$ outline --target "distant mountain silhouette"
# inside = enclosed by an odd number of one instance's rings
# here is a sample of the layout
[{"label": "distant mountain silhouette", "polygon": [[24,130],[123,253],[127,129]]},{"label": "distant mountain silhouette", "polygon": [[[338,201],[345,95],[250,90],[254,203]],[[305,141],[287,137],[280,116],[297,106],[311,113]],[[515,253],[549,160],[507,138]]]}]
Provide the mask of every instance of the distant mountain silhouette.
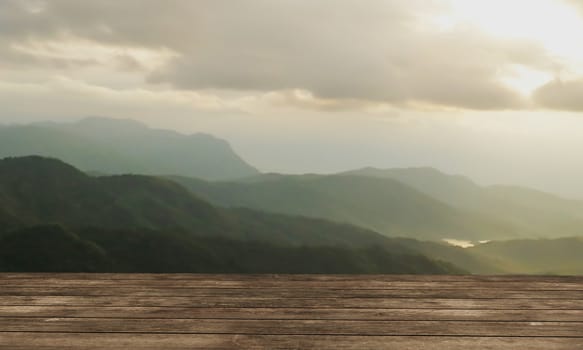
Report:
[{"label": "distant mountain silhouette", "polygon": [[152,129],[136,121],[90,117],[75,123],[39,123],[23,126],[0,126],[0,157],[39,155],[61,159],[85,171],[95,171],[108,174],[123,174],[127,173],[144,174],[177,174],[198,177],[205,179],[233,179],[258,174],[257,170],[245,162],[235,153],[227,142],[206,134],[183,135],[173,131]]}]

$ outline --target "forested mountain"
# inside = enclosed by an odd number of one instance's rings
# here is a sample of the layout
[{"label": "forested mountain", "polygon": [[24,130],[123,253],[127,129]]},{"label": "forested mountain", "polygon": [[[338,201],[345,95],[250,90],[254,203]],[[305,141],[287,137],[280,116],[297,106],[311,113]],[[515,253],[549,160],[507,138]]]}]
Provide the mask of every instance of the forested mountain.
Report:
[{"label": "forested mountain", "polygon": [[0,126],[0,157],[36,155],[58,158],[83,170],[112,174],[132,173],[139,174],[178,174],[209,179],[231,179],[258,174],[257,170],[245,162],[235,153],[227,142],[206,134],[183,135],[172,131],[150,129],[145,125],[135,121],[92,117],[73,123],[39,123],[22,126]]},{"label": "forested mountain", "polygon": [[143,229],[105,230],[96,228],[79,229],[74,233],[57,224],[31,227],[0,236],[0,271],[116,272],[155,272],[256,273],[405,273],[412,274],[419,273],[430,274],[459,273],[464,271],[449,264],[433,260],[418,254],[392,252],[382,247],[376,246],[353,248],[346,246],[299,246],[279,245],[265,242],[232,240],[223,238],[201,237],[186,233],[172,233]]},{"label": "forested mountain", "polygon": [[[368,229],[322,219],[271,213],[245,208],[226,208],[216,207],[193,194],[181,185],[168,179],[140,175],[90,176],[59,160],[32,156],[0,160],[0,271],[101,271],[156,272],[395,273],[521,273],[581,274],[583,241],[579,238],[548,240],[522,240],[491,242],[464,249],[442,243],[403,238],[389,238]],[[235,183],[213,183],[187,178],[176,178],[197,192],[225,196],[224,201],[230,198],[257,199],[274,206],[278,205],[277,199],[286,198],[294,203],[289,208],[305,207],[308,212],[323,207],[351,218],[349,209],[357,213],[361,210],[380,215],[384,210],[374,211],[375,207],[387,209],[389,219],[402,225],[414,223],[413,219],[400,217],[414,211],[419,219],[445,225],[464,221],[441,221],[440,216],[453,213],[451,207],[394,180],[349,175],[293,177],[266,175]],[[378,199],[375,195],[389,199],[386,203]]]},{"label": "forested mountain", "polygon": [[58,160],[31,156],[19,158],[8,158],[0,161],[0,201],[8,215],[28,224],[35,224],[51,222],[60,223],[70,226],[96,226],[108,228],[127,227],[148,227],[152,228],[181,227],[196,230],[202,223],[218,225],[222,222],[221,213],[205,202],[185,193],[180,186],[169,181],[143,176],[124,175],[98,178],[92,178],[71,166]]},{"label": "forested mountain", "polygon": [[27,224],[59,223],[71,227],[97,227],[109,229],[132,228],[184,231],[199,235],[214,236],[218,235],[249,240],[270,240],[284,244],[312,244],[323,243],[330,244],[341,243],[362,244],[377,243],[385,238],[371,231],[344,224],[340,224],[318,219],[292,217],[258,212],[246,209],[219,209],[193,195],[180,185],[169,180],[141,175],[122,175],[99,177],[91,177],[60,160],[31,156],[16,158],[7,158],[0,161],[0,200],[8,217]]},{"label": "forested mountain", "polygon": [[177,181],[198,195],[217,205],[232,207],[246,207],[273,212],[324,218],[336,221],[349,223],[371,229],[389,236],[439,240],[446,238],[455,238],[471,240],[491,239],[509,237],[520,237],[521,233],[510,223],[491,217],[487,217],[446,204],[396,180],[361,176],[333,175],[313,175],[303,176],[281,175],[262,175],[236,182],[210,182],[182,177],[170,177],[173,181]]},{"label": "forested mountain", "polygon": [[92,177],[59,160],[32,156],[0,160],[0,201],[5,224],[0,229],[0,260],[4,270],[32,270],[40,268],[55,270],[104,271],[110,269],[117,271],[167,271],[312,272],[405,273],[422,272],[431,273],[458,272],[458,268],[426,258],[413,249],[372,231],[345,224],[334,223],[325,220],[264,213],[247,209],[219,209],[193,195],[179,184],[160,178],[132,175]]}]

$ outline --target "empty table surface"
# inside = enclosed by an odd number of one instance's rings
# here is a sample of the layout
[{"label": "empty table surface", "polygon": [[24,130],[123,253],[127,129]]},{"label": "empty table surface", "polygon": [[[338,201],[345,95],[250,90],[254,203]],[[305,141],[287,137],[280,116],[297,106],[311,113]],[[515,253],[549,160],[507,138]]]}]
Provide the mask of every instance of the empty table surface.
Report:
[{"label": "empty table surface", "polygon": [[572,350],[583,349],[583,277],[521,276],[359,275],[221,275],[199,274],[84,274],[0,273],[0,349],[313,349],[452,349],[485,349]]}]

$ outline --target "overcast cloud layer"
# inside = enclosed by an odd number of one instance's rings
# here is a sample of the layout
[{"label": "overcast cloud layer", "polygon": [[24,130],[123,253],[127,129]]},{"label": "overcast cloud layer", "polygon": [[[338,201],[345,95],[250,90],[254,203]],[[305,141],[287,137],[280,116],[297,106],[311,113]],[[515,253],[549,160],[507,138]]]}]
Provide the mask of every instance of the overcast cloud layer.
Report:
[{"label": "overcast cloud layer", "polygon": [[[576,190],[583,197],[581,154],[583,121],[579,114],[583,109],[583,49],[578,50],[583,33],[583,1],[576,0],[206,0],[0,0],[0,123],[77,119],[89,115],[139,119],[151,125],[188,132],[203,131],[227,138],[246,159],[263,170],[294,172],[329,172],[370,165],[381,167],[427,165],[470,175],[486,183],[503,182],[519,183],[568,194]],[[478,8],[467,16],[458,11],[460,5]],[[488,14],[490,28],[479,21]]]},{"label": "overcast cloud layer", "polygon": [[[511,76],[516,67],[549,73],[559,70],[562,63],[534,41],[517,38],[502,38],[489,35],[467,23],[443,28],[438,20],[449,11],[448,1],[412,0],[370,0],[365,2],[348,0],[249,0],[245,1],[209,0],[111,0],[89,1],[61,0],[41,1],[5,0],[0,3],[1,60],[11,69],[27,69],[30,65],[47,67],[66,76],[72,68],[109,65],[118,70],[129,72],[141,71],[146,85],[164,84],[170,88],[181,90],[215,89],[248,92],[279,92],[301,90],[330,103],[385,103],[400,106],[430,105],[482,110],[532,108],[532,101],[503,83],[504,77]],[[581,108],[571,101],[554,98],[556,86],[550,85],[535,94],[537,105],[561,109]],[[560,86],[570,94],[578,94],[579,83]]]}]

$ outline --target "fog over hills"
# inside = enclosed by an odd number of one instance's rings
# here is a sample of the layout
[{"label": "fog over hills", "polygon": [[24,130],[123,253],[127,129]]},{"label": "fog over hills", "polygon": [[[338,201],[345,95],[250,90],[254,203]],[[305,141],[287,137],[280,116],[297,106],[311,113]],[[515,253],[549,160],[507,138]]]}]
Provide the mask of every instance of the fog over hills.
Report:
[{"label": "fog over hills", "polygon": [[578,237],[555,239],[551,240],[547,239],[535,240],[519,240],[496,242],[491,242],[470,248],[468,252],[482,258],[486,258],[490,266],[505,271],[511,271],[515,273],[532,274],[550,274],[579,275],[583,274],[583,234]]},{"label": "fog over hills", "polygon": [[444,174],[432,168],[383,169],[366,169],[333,175],[262,175],[238,181],[220,182],[210,182],[182,177],[170,177],[175,181],[179,182],[195,193],[218,205],[234,207],[248,207],[266,211],[325,218],[366,227],[389,236],[394,236],[438,240],[449,238],[473,241],[500,239],[565,237],[583,234],[583,203],[524,188],[505,186],[481,187],[464,177]]},{"label": "fog over hills", "polygon": [[[382,169],[369,167],[330,175],[309,174],[303,175],[263,174],[243,161],[224,140],[203,134],[187,136],[171,131],[151,129],[137,121],[87,118],[75,123],[42,122],[28,125],[0,127],[0,155],[10,156],[0,162],[0,234],[6,235],[1,253],[19,261],[15,270],[29,266],[8,252],[21,249],[38,254],[33,241],[58,249],[86,251],[89,260],[79,264],[84,270],[149,271],[198,271],[196,265],[207,271],[265,272],[263,262],[273,261],[277,255],[287,256],[297,269],[287,270],[283,265],[270,272],[415,272],[530,273],[581,273],[581,263],[572,248],[578,247],[583,233],[583,202],[517,186],[481,186],[465,176],[447,174],[429,167]],[[156,263],[145,263],[153,243],[167,248],[167,255]],[[329,267],[318,271],[300,263],[302,254]],[[463,249],[443,244],[444,238],[472,242],[474,247]],[[44,257],[55,263],[54,269],[63,269],[57,254]],[[251,252],[246,259],[238,260],[237,249]],[[183,265],[171,258],[173,250],[181,253]],[[209,250],[215,252],[201,260],[193,260],[192,254],[199,256]],[[134,248],[142,251],[141,255],[123,260]],[[123,240],[126,250],[111,250]],[[236,266],[226,265],[224,259],[237,261]],[[548,245],[548,260],[536,258],[545,254]],[[206,247],[201,251],[179,247]],[[71,253],[74,261],[84,255]],[[400,263],[411,261],[410,270]],[[55,229],[43,225],[63,225]],[[381,249],[380,255],[369,247]],[[315,247],[303,252],[301,247]],[[327,246],[333,251],[319,250]],[[44,239],[53,235],[54,241]]]},{"label": "fog over hills", "polygon": [[[463,176],[446,174],[430,167],[420,168],[383,169],[369,167],[332,175],[302,175],[262,174],[242,160],[231,148],[227,142],[205,134],[183,135],[173,131],[152,129],[137,121],[91,117],[72,123],[44,122],[21,126],[0,126],[0,156],[19,156],[35,154],[57,158],[96,175],[132,173],[136,174],[165,175],[187,187],[194,193],[219,206],[250,208],[270,212],[320,218],[357,225],[394,237],[406,237],[439,240],[447,238],[474,241],[499,239],[564,237],[580,235],[583,224],[583,202],[563,199],[557,196],[526,188],[511,186],[481,186]],[[8,220],[10,213],[0,213],[0,220]]]},{"label": "fog over hills", "polygon": [[313,217],[319,217],[369,228],[388,236],[420,238],[438,240],[449,237],[462,239],[475,240],[521,236],[519,232],[511,225],[492,218],[486,218],[451,206],[418,191],[413,188],[395,180],[357,176],[346,176],[342,175],[322,176],[317,175],[305,176],[282,175],[261,177],[240,182],[209,182],[181,177],[170,177],[198,195],[218,205],[233,207],[247,207],[266,211]]},{"label": "fog over hills", "polygon": [[477,213],[485,217],[498,219],[511,225],[525,237],[561,237],[583,234],[583,201],[565,199],[555,195],[523,187],[498,185],[494,186],[479,186],[467,177],[446,174],[431,168],[383,169],[366,168],[346,173],[352,175],[358,175],[394,179],[410,186],[434,198],[457,208]]}]

